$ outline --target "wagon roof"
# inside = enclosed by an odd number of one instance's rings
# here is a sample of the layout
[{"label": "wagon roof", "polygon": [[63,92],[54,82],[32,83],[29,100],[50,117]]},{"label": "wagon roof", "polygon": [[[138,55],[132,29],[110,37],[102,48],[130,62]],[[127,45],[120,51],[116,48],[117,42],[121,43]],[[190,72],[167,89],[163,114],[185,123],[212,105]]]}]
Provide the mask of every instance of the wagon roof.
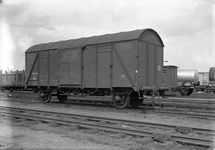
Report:
[{"label": "wagon roof", "polygon": [[140,38],[146,31],[150,31],[154,33],[158,38],[160,42],[162,47],[164,47],[163,41],[155,30],[151,29],[147,28],[149,29],[143,29],[131,31],[117,33],[101,35],[99,36],[86,37],[77,39],[73,39],[62,41],[46,43],[35,45],[26,50],[26,53],[29,52],[43,51],[44,50],[59,49],[72,48],[79,47],[83,47],[87,45],[100,44],[105,43],[118,42],[122,41],[135,40],[140,39]]}]

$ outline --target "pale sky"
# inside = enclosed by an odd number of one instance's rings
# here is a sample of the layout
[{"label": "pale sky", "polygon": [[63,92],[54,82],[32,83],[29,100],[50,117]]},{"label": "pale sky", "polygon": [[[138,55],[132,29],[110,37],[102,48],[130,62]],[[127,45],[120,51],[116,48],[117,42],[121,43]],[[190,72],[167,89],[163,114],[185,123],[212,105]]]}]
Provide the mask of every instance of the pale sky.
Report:
[{"label": "pale sky", "polygon": [[0,70],[23,70],[25,67],[25,51],[31,46],[37,44],[92,36],[147,28],[153,28],[160,36],[164,43],[164,59],[169,61],[163,65],[175,65],[182,69],[196,69],[201,72],[202,71],[208,72],[210,67],[215,67],[215,10],[215,0],[1,0],[0,9]]}]

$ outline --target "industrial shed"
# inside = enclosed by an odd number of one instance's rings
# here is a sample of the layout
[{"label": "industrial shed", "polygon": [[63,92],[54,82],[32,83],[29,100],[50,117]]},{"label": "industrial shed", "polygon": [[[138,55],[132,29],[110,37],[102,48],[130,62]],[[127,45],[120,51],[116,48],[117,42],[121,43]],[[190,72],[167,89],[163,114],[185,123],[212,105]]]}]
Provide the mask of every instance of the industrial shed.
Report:
[{"label": "industrial shed", "polygon": [[76,39],[72,39],[64,41],[54,42],[41,44],[30,47],[26,52],[26,86],[35,86],[45,88],[45,87],[62,88],[67,88],[96,89],[108,89],[112,90],[115,89],[130,88],[135,91],[139,91],[150,90],[153,85],[157,86],[161,89],[165,89],[162,76],[163,70],[163,49],[164,45],[161,38],[155,30],[151,29],[144,29],[140,30],[137,30],[97,36],[87,37]]}]

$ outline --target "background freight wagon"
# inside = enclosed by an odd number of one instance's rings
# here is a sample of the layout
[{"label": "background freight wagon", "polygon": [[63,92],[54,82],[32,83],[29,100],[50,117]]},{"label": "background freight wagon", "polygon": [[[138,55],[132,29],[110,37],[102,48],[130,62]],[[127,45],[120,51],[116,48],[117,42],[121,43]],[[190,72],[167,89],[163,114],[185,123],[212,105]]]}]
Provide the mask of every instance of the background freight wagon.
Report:
[{"label": "background freight wagon", "polygon": [[23,71],[14,71],[10,70],[12,71],[8,71],[2,72],[4,71],[0,70],[0,89],[3,91],[7,89],[15,89],[20,90],[24,89],[25,81],[25,73],[24,69]]},{"label": "background freight wagon", "polygon": [[34,87],[42,93],[41,96],[47,103],[49,101],[51,93],[57,92],[58,99],[63,102],[71,92],[73,95],[82,93],[96,95],[114,95],[112,99],[126,106],[126,101],[135,106],[140,104],[143,99],[143,92],[152,90],[152,86],[155,85],[161,90],[167,90],[168,88],[163,85],[163,80],[162,76],[163,68],[163,43],[159,35],[153,29],[145,29],[143,30],[138,30],[113,34],[108,34],[100,36],[96,36],[85,38],[75,39],[36,45],[29,48],[26,52],[26,85],[29,87]]}]

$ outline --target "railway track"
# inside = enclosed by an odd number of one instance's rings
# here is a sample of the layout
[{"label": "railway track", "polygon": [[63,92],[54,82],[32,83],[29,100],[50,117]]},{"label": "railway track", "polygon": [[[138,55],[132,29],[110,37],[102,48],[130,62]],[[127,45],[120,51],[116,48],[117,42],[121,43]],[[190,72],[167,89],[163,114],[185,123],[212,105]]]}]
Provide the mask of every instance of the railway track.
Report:
[{"label": "railway track", "polygon": [[[38,121],[56,123],[64,125],[75,125],[81,127],[81,128],[103,130],[109,132],[123,133],[127,135],[146,137],[151,137],[153,140],[158,141],[162,138],[162,142],[169,141],[175,141],[190,144],[212,147],[215,142],[213,139],[215,135],[215,130],[213,129],[187,127],[185,126],[180,126],[165,124],[154,123],[137,121],[125,120],[109,118],[98,117],[85,115],[71,114],[55,112],[36,110],[25,109],[21,108],[7,107],[0,106],[0,112],[1,116],[7,116],[14,117],[19,119],[22,118],[30,120],[36,120]],[[203,138],[202,135],[206,135]]]},{"label": "railway track", "polygon": [[215,112],[194,111],[192,111],[181,109],[177,109],[161,108],[163,109],[159,108],[154,108],[156,109],[151,110],[151,112],[161,114],[173,115],[177,115],[189,117],[196,118],[204,118],[209,120],[211,119],[215,119]]},{"label": "railway track", "polygon": [[[149,100],[141,107],[137,109],[140,110],[142,110],[143,109],[153,113],[164,114],[170,115],[171,114],[176,115],[193,117],[209,119],[215,119],[215,112],[213,111],[209,111],[203,108],[203,109],[194,110],[192,109],[187,109],[188,108],[186,107],[182,108],[182,109],[179,107],[175,107],[174,105],[171,107],[160,107],[159,102],[155,101],[158,107],[153,108],[150,106],[148,106],[152,104],[151,103]],[[107,99],[106,103],[107,102],[106,104],[102,103],[99,103],[99,99],[92,101],[92,99],[85,99],[83,103],[83,99],[85,98],[80,98],[78,99],[69,101],[68,100],[66,104],[71,103],[71,104],[80,105],[84,105],[103,106],[111,106],[112,104]],[[16,101],[20,102],[35,103],[42,103],[37,99],[39,98],[34,96],[32,97],[19,96],[17,97],[9,97],[11,98],[6,97],[0,98],[2,100],[16,102]],[[54,98],[55,101],[58,102],[57,99]],[[105,109],[111,109],[106,107]],[[172,100],[169,100],[170,103]],[[172,106],[170,104],[168,105]],[[126,108],[129,109],[131,108]],[[61,105],[63,105],[62,103]],[[148,103],[149,105],[147,105]]]},{"label": "railway track", "polygon": [[[165,99],[160,98],[156,98],[155,101],[156,104],[162,106],[160,107],[171,108],[180,108],[184,109],[184,108],[188,109],[197,110],[207,110],[214,111],[215,109],[215,99],[200,100],[196,99],[174,99],[176,98],[172,99],[163,98]],[[143,105],[150,105],[152,102],[151,98],[148,98],[144,100]]]}]

